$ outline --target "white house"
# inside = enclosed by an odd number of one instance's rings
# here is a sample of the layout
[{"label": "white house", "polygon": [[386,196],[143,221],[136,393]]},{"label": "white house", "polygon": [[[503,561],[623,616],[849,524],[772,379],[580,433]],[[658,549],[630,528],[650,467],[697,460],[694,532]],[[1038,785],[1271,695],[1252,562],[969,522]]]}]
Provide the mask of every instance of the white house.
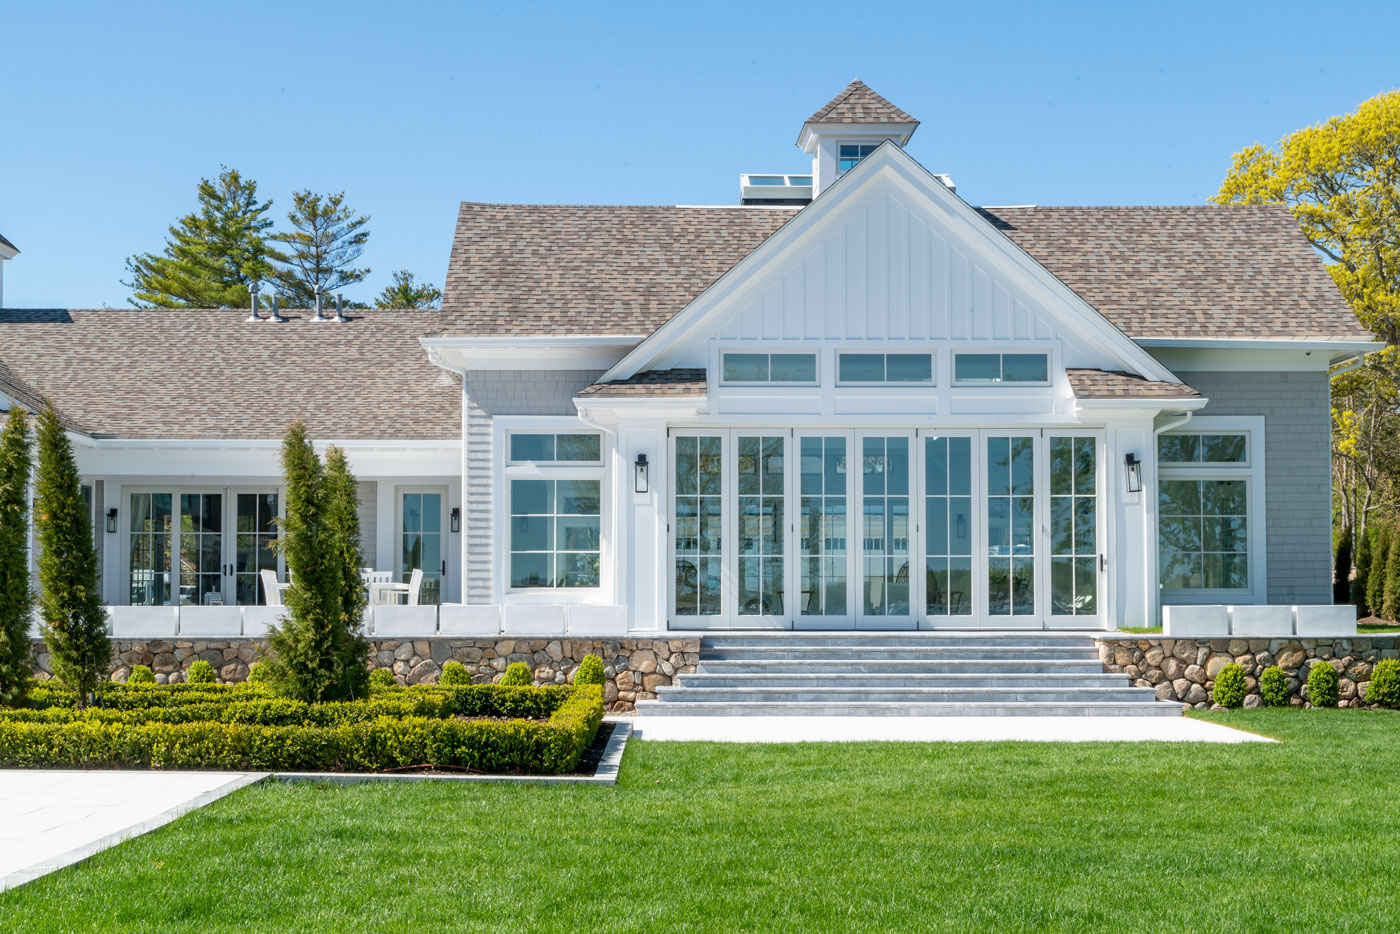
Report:
[{"label": "white house", "polygon": [[316,322],[304,311],[279,324],[235,310],[11,311],[0,313],[0,390],[23,405],[47,395],[69,422],[89,486],[113,618],[185,631],[258,626],[259,569],[281,570],[269,545],[280,506],[277,447],[288,420],[301,415],[317,438],[346,446],[361,481],[368,563],[402,578],[418,566],[442,608],[375,624],[415,633],[658,633],[707,629],[1104,629],[1155,624],[1165,604],[1284,605],[1330,603],[1329,370],[1375,348],[1284,207],[974,207],[902,149],[919,123],[857,81],[803,123],[797,144],[813,157],[811,175],[742,175],[739,206],[461,205],[441,311],[356,311],[348,323]]}]

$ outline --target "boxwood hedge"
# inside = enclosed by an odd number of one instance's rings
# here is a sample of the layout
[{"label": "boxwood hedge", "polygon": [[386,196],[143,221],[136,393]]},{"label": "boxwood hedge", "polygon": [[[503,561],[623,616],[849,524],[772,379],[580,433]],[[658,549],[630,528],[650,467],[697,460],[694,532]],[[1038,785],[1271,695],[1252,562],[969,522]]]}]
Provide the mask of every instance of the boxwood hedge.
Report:
[{"label": "boxwood hedge", "polygon": [[[82,711],[52,705],[38,709],[0,711],[0,767],[103,767],[200,768],[275,771],[372,771],[429,765],[492,772],[548,774],[570,772],[594,738],[603,713],[601,688],[595,685],[506,688],[491,684],[454,688],[378,689],[368,700],[316,705],[271,696],[262,691],[228,690],[215,700],[137,705],[127,692],[103,691],[103,702],[121,697],[121,701]],[[191,697],[200,692],[146,689],[151,697]]]}]

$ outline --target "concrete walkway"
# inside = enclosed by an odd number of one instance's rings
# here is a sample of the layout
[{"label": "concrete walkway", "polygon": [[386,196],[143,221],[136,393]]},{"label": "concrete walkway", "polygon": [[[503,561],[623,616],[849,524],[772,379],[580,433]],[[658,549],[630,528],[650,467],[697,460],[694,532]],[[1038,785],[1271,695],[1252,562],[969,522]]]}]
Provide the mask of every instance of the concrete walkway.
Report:
[{"label": "concrete walkway", "polygon": [[0,770],[0,891],[17,886],[50,872],[80,861],[123,840],[137,836],[265,777],[260,773],[87,770],[83,771]]},{"label": "concrete walkway", "polygon": [[641,716],[633,719],[634,736],[642,740],[744,742],[748,743],[828,741],[1034,741],[1041,742],[1144,741],[1236,743],[1274,741],[1264,737],[1196,719],[1153,716],[1053,717],[889,717]]}]

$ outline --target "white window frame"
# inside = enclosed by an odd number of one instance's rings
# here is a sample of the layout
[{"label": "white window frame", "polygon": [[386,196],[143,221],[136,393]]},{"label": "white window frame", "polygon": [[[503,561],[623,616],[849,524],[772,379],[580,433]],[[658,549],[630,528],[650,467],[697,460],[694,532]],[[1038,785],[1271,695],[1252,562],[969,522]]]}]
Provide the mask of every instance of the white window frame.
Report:
[{"label": "white window frame", "polygon": [[[571,416],[498,416],[493,419],[493,477],[495,533],[493,547],[494,571],[493,588],[496,603],[536,605],[585,605],[610,603],[615,562],[613,528],[616,497],[609,468],[614,441],[612,434]],[[589,588],[535,587],[514,589],[510,583],[511,532],[510,527],[510,483],[512,479],[597,480],[600,485],[599,587]],[[600,458],[599,462],[509,462],[508,438],[511,433],[600,434]],[[633,481],[628,471],[627,482]]]},{"label": "white window frame", "polygon": [[[1058,368],[1053,348],[1030,346],[1024,348],[999,346],[983,347],[959,346],[951,349],[950,364],[951,385],[956,388],[993,389],[998,390],[1007,389],[1045,387],[1052,385]],[[959,380],[957,376],[957,359],[959,355],[995,355],[1001,358],[1007,355],[1032,355],[1044,354],[1046,358],[1046,368],[1047,378],[1043,381],[975,381]],[[1004,373],[1004,362],[1001,369]]]},{"label": "white window frame", "polygon": [[[937,353],[932,349],[903,349],[846,347],[835,349],[833,368],[835,384],[839,388],[884,387],[936,387],[938,383]],[[893,355],[916,356],[928,356],[930,365],[930,378],[926,380],[893,380],[868,381],[842,380],[840,376],[840,363],[842,355],[878,355],[885,358],[885,371],[888,375],[888,356]]]},{"label": "white window frame", "polygon": [[441,507],[440,514],[441,560],[439,600],[446,603],[447,584],[452,564],[448,557],[451,535],[449,523],[450,509],[449,501],[450,491],[448,485],[428,483],[424,484],[395,484],[394,489],[394,504],[393,529],[394,539],[392,572],[396,577],[400,574],[404,559],[403,550],[403,498],[405,494],[436,494],[440,496]]},{"label": "white window frame", "polygon": [[[838,177],[846,172],[854,169],[863,160],[874,154],[874,152],[885,139],[873,140],[868,139],[862,140],[837,140],[835,144],[834,162],[836,167]],[[848,168],[841,169],[842,158],[841,151],[842,146],[870,147],[871,152],[858,156],[856,163]]]},{"label": "white window frame", "polygon": [[[504,459],[507,467],[536,464],[541,465],[573,467],[595,467],[603,465],[604,436],[602,431],[582,425],[577,430],[547,429],[534,430],[523,428],[513,428],[506,431],[504,437]],[[557,435],[593,435],[599,438],[599,458],[591,461],[561,460],[555,459],[538,461],[534,460],[516,460],[511,458],[511,438],[516,435],[554,435],[557,454]]]},{"label": "white window frame", "polygon": [[1153,583],[1157,588],[1162,605],[1187,604],[1262,604],[1267,602],[1267,578],[1265,428],[1265,416],[1195,416],[1179,431],[1165,432],[1172,435],[1193,434],[1246,434],[1246,463],[1162,463],[1158,458],[1157,439],[1153,441],[1152,456],[1157,467],[1157,481],[1176,479],[1217,480],[1244,480],[1247,484],[1247,506],[1246,526],[1249,584],[1248,588],[1166,588],[1161,585],[1160,547],[1161,523],[1159,493],[1153,489],[1152,504],[1155,532],[1152,544]]},{"label": "white window frame", "polygon": [[[727,387],[816,387],[822,385],[822,355],[819,350],[813,348],[731,347],[718,349],[717,379],[720,385]],[[769,372],[771,377],[771,356],[776,355],[808,355],[813,358],[815,379],[808,381],[769,380],[759,381],[733,381],[724,379],[724,357],[729,354],[762,355],[769,357]]]}]

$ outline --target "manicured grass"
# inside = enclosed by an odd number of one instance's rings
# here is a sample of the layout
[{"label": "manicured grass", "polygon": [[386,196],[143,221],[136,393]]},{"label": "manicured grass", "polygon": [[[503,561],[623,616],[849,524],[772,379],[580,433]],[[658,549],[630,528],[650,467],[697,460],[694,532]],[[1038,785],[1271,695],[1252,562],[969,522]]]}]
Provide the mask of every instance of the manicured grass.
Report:
[{"label": "manicured grass", "polygon": [[1155,627],[1119,627],[1118,632],[1137,634],[1158,634],[1162,633],[1162,627],[1159,626]]},{"label": "manicured grass", "polygon": [[1358,623],[1357,629],[1359,634],[1366,634],[1370,633],[1379,634],[1400,634],[1400,624],[1392,622],[1386,622],[1382,623]]},{"label": "manicured grass", "polygon": [[759,746],[633,743],[617,788],[515,787],[430,784],[350,787],[266,785],[252,788],[68,870],[0,896],[0,926],[14,931],[504,931],[1209,931],[1213,932],[1382,931],[1393,927],[1400,882],[1400,774],[1395,771],[1400,715],[1390,712],[1265,710],[1212,715],[1207,718],[1286,739],[1282,744],[851,744]]}]

